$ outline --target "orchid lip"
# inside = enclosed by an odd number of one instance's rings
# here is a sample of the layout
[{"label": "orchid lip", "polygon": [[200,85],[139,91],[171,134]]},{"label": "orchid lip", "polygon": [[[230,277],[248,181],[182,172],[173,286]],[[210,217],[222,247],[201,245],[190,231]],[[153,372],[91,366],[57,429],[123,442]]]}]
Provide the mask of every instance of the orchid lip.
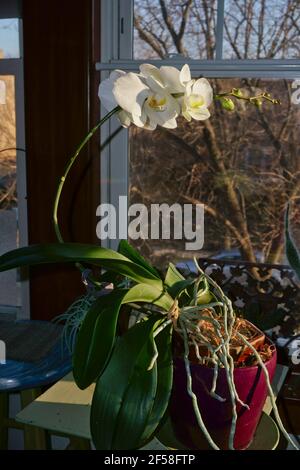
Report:
[{"label": "orchid lip", "polygon": [[167,101],[166,98],[158,99],[157,99],[153,96],[152,96],[147,99],[147,103],[150,107],[156,111],[163,111],[166,109],[166,105],[165,107]]}]

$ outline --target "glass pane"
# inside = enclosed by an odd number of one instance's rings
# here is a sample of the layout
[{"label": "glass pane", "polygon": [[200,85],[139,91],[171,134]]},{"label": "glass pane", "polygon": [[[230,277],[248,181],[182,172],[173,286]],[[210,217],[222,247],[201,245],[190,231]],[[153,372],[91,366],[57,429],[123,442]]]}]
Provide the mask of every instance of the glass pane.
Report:
[{"label": "glass pane", "polygon": [[213,59],[215,52],[215,40],[216,12],[217,0],[208,1],[198,0],[189,1],[169,0],[134,0],[134,59],[146,60],[147,59],[156,59],[170,57],[170,55],[179,54],[194,59]]},{"label": "glass pane", "polygon": [[[15,81],[13,76],[0,76],[0,224],[1,228],[0,235],[0,254],[17,247],[18,234],[17,229],[17,205],[16,182],[16,128],[15,105]],[[20,305],[20,286],[17,277],[17,273],[15,270],[0,274],[0,282],[1,286],[0,293],[0,305],[16,306]]]},{"label": "glass pane", "polygon": [[19,34],[19,19],[0,19],[0,59],[16,58],[20,58]]},{"label": "glass pane", "polygon": [[286,59],[299,58],[300,52],[300,5],[299,0],[245,0],[241,2],[240,0],[225,0],[224,37],[223,58],[228,59]]},{"label": "glass pane", "polygon": [[[130,127],[130,203],[144,203],[149,211],[150,204],[205,203],[205,242],[200,256],[238,257],[243,259],[277,263],[283,262],[283,216],[287,200],[293,199],[293,220],[299,220],[300,208],[296,211],[296,201],[299,201],[300,191],[299,179],[300,171],[299,147],[300,143],[300,110],[299,93],[292,82],[284,80],[232,79],[211,80],[215,90],[227,90],[235,87],[243,89],[245,93],[257,94],[261,90],[266,90],[282,100],[282,106],[263,105],[262,111],[254,106],[245,106],[241,101],[235,113],[225,112],[217,102],[211,109],[212,119],[202,122],[181,120],[177,130],[161,129],[151,132],[134,127]],[[174,238],[170,240],[132,240],[133,244],[141,248],[144,255],[158,265],[163,265],[168,260],[191,259],[193,252],[185,250],[185,242]],[[300,247],[299,224],[294,236]]]}]

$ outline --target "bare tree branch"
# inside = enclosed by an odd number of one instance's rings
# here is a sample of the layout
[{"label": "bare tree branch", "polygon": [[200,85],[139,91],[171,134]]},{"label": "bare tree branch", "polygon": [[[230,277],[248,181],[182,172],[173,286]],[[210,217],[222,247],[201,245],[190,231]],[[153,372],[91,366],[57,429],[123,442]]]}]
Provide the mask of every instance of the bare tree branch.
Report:
[{"label": "bare tree branch", "polygon": [[142,26],[139,18],[135,16],[134,19],[134,25],[138,32],[140,39],[144,41],[156,52],[159,57],[164,58],[164,54],[161,48],[154,39],[153,36],[145,31]]}]

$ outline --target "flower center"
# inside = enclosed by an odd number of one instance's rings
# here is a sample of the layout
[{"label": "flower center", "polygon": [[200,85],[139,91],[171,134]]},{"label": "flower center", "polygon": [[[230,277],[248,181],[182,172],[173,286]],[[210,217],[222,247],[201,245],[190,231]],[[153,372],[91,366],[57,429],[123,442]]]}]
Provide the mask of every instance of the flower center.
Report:
[{"label": "flower center", "polygon": [[188,99],[188,104],[190,108],[195,109],[196,109],[204,105],[205,103],[203,98],[201,95],[191,94]]},{"label": "flower center", "polygon": [[162,97],[158,95],[153,95],[149,97],[147,101],[149,106],[156,111],[163,111],[165,110],[165,106],[167,101],[165,97]]}]

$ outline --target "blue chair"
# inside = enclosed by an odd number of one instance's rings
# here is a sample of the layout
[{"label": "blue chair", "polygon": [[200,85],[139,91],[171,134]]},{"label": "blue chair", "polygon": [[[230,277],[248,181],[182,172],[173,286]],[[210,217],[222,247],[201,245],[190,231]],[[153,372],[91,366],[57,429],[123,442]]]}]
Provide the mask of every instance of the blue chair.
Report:
[{"label": "blue chair", "polygon": [[[45,449],[48,447],[47,442],[47,437],[43,430],[29,426],[22,425],[9,417],[9,395],[12,393],[19,393],[21,398],[21,405],[23,409],[26,406],[41,394],[42,388],[54,383],[70,372],[72,365],[70,353],[60,337],[47,354],[41,359],[36,362],[25,362],[7,359],[6,364],[0,364],[0,449],[8,449],[8,428],[24,429],[24,449]],[[29,325],[33,322],[37,325],[37,321],[26,321]],[[46,322],[40,322],[44,326]]]}]

